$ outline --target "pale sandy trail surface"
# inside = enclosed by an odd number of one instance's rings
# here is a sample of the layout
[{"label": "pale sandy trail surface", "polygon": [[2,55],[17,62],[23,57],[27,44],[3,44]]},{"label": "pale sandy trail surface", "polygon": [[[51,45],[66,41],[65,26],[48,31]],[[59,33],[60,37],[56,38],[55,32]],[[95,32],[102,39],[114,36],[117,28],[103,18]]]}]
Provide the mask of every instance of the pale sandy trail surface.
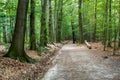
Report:
[{"label": "pale sandy trail surface", "polygon": [[43,80],[120,80],[120,63],[116,63],[112,61],[112,60],[108,58],[109,59],[104,59],[102,60],[100,56],[100,58],[95,56],[94,53],[98,54],[98,51],[94,50],[90,50],[85,47],[86,46],[80,46],[82,47],[75,45],[77,44],[67,44],[65,45],[64,45],[60,51],[59,51],[57,56],[56,57],[53,62],[53,67],[49,69],[45,76],[44,76]]}]

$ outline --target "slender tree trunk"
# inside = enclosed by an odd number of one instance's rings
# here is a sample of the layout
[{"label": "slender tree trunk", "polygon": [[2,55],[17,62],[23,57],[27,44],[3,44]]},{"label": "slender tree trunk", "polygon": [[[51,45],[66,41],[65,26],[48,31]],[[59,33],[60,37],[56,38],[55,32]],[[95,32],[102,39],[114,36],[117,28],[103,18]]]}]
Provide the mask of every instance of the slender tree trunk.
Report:
[{"label": "slender tree trunk", "polygon": [[62,20],[63,8],[63,0],[59,0],[58,5],[57,20],[57,37],[56,35],[57,39],[56,38],[57,42],[61,42],[61,34],[62,24]]},{"label": "slender tree trunk", "polygon": [[35,32],[35,0],[31,0],[31,8],[30,21],[30,50],[36,50],[36,38],[35,35],[36,37]]},{"label": "slender tree trunk", "polygon": [[104,47],[104,52],[106,50],[106,46],[107,42],[106,44],[107,38],[107,32],[108,20],[108,0],[106,0],[105,15],[105,19],[104,28],[104,33],[103,31],[104,35],[103,33],[104,37],[103,35],[104,41],[103,40]]},{"label": "slender tree trunk", "polygon": [[94,12],[95,12],[94,19],[95,20],[94,23],[94,28],[93,37],[93,41],[96,42],[96,33],[97,21],[97,0],[95,0],[95,5],[94,9],[95,7]]},{"label": "slender tree trunk", "polygon": [[19,0],[18,3],[17,13],[16,20],[15,28],[13,37],[11,46],[8,52],[6,52],[8,53],[4,55],[4,57],[8,57],[19,60],[19,61],[24,62],[32,62],[33,60],[29,57],[27,55],[24,50],[24,46],[25,36],[25,31],[26,25],[27,13],[29,0]]},{"label": "slender tree trunk", "polygon": [[84,42],[83,35],[83,34],[82,21],[82,10],[81,12],[82,4],[82,0],[79,0],[78,3],[79,6],[78,7],[79,11],[78,9],[79,17],[79,23],[80,35],[80,42],[83,43]]},{"label": "slender tree trunk", "polygon": [[53,33],[52,20],[52,11],[51,0],[49,0],[49,20],[48,24],[49,32],[49,41],[52,42],[53,40]]},{"label": "slender tree trunk", "polygon": [[54,0],[54,30],[53,28],[54,32],[53,30],[54,36],[54,40],[56,43],[56,37],[57,35],[56,34],[57,30],[56,32],[57,26],[57,0]]},{"label": "slender tree trunk", "polygon": [[47,7],[46,9],[47,5],[47,0],[42,0],[41,3],[42,8],[41,21],[41,28],[40,41],[41,46],[46,46],[47,44],[47,33],[46,20],[46,11]]},{"label": "slender tree trunk", "polygon": [[111,31],[112,25],[111,24],[112,20],[111,22],[112,14],[111,16],[112,13],[111,8],[112,0],[109,0],[109,23],[108,36],[108,45],[106,46],[111,47],[112,47],[111,44],[111,35],[112,37],[111,33],[112,35],[112,29]]},{"label": "slender tree trunk", "polygon": [[75,32],[74,26],[74,22],[71,21],[72,33],[73,43],[77,42],[76,41]]},{"label": "slender tree trunk", "polygon": [[120,48],[120,0],[119,1],[119,41],[118,45]]},{"label": "slender tree trunk", "polygon": [[[116,24],[116,20],[114,17],[114,42],[113,55],[116,55],[116,51],[117,43],[116,44],[117,38],[117,29]],[[114,16],[115,17],[116,17],[115,10],[114,11]],[[114,10],[115,8],[115,1],[114,3]]]}]

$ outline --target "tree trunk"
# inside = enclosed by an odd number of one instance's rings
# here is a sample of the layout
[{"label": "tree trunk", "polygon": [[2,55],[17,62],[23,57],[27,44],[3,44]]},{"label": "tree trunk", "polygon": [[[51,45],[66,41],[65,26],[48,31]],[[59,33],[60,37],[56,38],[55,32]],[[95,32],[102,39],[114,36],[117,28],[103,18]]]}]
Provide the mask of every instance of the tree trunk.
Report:
[{"label": "tree trunk", "polygon": [[47,44],[47,33],[46,20],[46,12],[47,0],[42,0],[41,3],[42,8],[41,21],[41,28],[40,41],[41,46],[46,46]]},{"label": "tree trunk", "polygon": [[103,33],[104,37],[103,35],[104,41],[103,39],[104,48],[104,52],[106,50],[106,46],[107,42],[106,44],[107,38],[107,32],[108,20],[108,0],[106,0],[105,15],[104,14],[105,19],[104,28],[104,33],[103,31],[104,35]]},{"label": "tree trunk", "polygon": [[56,35],[57,39],[56,38],[57,42],[61,42],[61,33],[62,25],[62,21],[63,9],[63,0],[59,0],[58,5],[57,18],[57,37]]},{"label": "tree trunk", "polygon": [[78,3],[79,6],[78,7],[79,11],[78,9],[79,17],[79,23],[80,35],[80,43],[81,43],[85,42],[82,40],[84,40],[83,38],[83,34],[82,21],[82,10],[81,12],[82,4],[82,0],[79,0]]},{"label": "tree trunk", "polygon": [[35,32],[35,0],[31,0],[31,8],[30,21],[30,50],[36,50],[36,38],[35,35],[36,37]]},{"label": "tree trunk", "polygon": [[108,45],[106,46],[111,47],[112,47],[111,44],[111,38],[112,34],[111,36],[112,32],[112,29],[111,31],[112,26],[111,23],[112,13],[111,8],[112,0],[109,0],[109,24],[108,37]]},{"label": "tree trunk", "polygon": [[52,20],[52,11],[51,0],[49,0],[49,20],[48,24],[49,32],[49,41],[52,42],[53,40],[53,33]]},{"label": "tree trunk", "polygon": [[97,21],[97,0],[95,0],[95,5],[94,9],[95,7],[94,12],[95,12],[94,19],[95,20],[94,22],[94,26],[93,39],[94,43],[96,40],[96,33]]},{"label": "tree trunk", "polygon": [[120,0],[119,1],[119,41],[118,45],[120,48]]},{"label": "tree trunk", "polygon": [[73,43],[77,42],[76,41],[75,32],[74,26],[74,22],[71,21],[72,33]]},{"label": "tree trunk", "polygon": [[[116,50],[117,44],[116,46],[117,42],[116,44],[117,40],[117,29],[116,24],[116,20],[114,17],[114,42],[113,55],[116,55]],[[114,16],[115,17],[116,17],[115,10],[114,11]],[[115,8],[115,1],[114,3],[114,10]]]},{"label": "tree trunk", "polygon": [[29,0],[19,0],[18,3],[17,13],[16,20],[15,28],[13,37],[11,46],[8,52],[6,52],[8,53],[3,56],[6,57],[10,57],[10,58],[18,60],[22,62],[33,62],[33,61],[30,57],[29,58],[25,52],[24,47],[25,33],[26,24],[27,14]]},{"label": "tree trunk", "polygon": [[56,32],[57,34],[56,28],[57,30],[57,0],[54,0],[54,30],[53,28],[54,32],[53,30],[54,36],[54,40],[56,43],[57,39],[56,41],[57,37],[56,39],[57,35]]}]

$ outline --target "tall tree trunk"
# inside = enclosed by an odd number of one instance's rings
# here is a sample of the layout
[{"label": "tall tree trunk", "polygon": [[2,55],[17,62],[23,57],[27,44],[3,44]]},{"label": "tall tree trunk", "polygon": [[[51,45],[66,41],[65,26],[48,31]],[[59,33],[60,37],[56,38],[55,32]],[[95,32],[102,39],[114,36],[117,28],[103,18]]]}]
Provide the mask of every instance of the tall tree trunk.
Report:
[{"label": "tall tree trunk", "polygon": [[82,4],[82,0],[79,0],[78,3],[79,6],[78,7],[79,11],[78,9],[79,17],[79,23],[80,35],[80,43],[83,43],[84,42],[83,35],[83,34],[82,21],[82,10],[81,12]]},{"label": "tall tree trunk", "polygon": [[95,4],[94,11],[95,12],[94,19],[95,20],[94,23],[94,29],[93,36],[93,40],[95,43],[96,39],[96,33],[97,21],[97,0],[95,0]]},{"label": "tall tree trunk", "polygon": [[4,55],[4,57],[8,57],[19,60],[19,61],[24,62],[32,62],[33,61],[30,57],[29,58],[25,52],[24,48],[25,34],[26,23],[27,15],[28,6],[29,0],[19,0],[18,3],[17,13],[16,20],[15,28],[13,37],[11,46],[8,52],[6,52],[8,53]]},{"label": "tall tree trunk", "polygon": [[57,33],[56,35],[57,30],[56,32],[57,26],[57,0],[54,0],[54,26],[53,30],[54,36],[54,40],[56,43],[56,39]]},{"label": "tall tree trunk", "polygon": [[42,8],[41,21],[41,28],[40,41],[41,46],[46,46],[47,44],[47,33],[46,20],[46,12],[47,0],[42,0],[41,3]]},{"label": "tall tree trunk", "polygon": [[35,35],[36,37],[35,32],[35,0],[31,0],[31,8],[30,21],[30,50],[36,50],[36,38]]},{"label": "tall tree trunk", "polygon": [[[116,55],[116,51],[117,43],[116,44],[117,40],[117,29],[116,24],[116,20],[114,17],[114,42],[113,55]],[[116,17],[115,10],[115,0],[114,2],[114,16],[115,17]]]},{"label": "tall tree trunk", "polygon": [[56,37],[57,39],[56,38],[57,42],[61,42],[61,33],[62,25],[62,21],[63,9],[63,0],[59,0],[58,5],[57,18],[57,35]]},{"label": "tall tree trunk", "polygon": [[52,42],[53,40],[53,33],[52,20],[52,11],[51,0],[49,0],[49,20],[48,24],[49,32],[49,41]]},{"label": "tall tree trunk", "polygon": [[112,32],[111,28],[112,28],[111,22],[112,14],[111,16],[112,13],[111,8],[112,0],[109,0],[109,23],[108,36],[108,45],[106,46],[111,47],[112,47],[111,44],[111,40]]},{"label": "tall tree trunk", "polygon": [[118,45],[120,48],[120,0],[119,1],[119,41]]},{"label": "tall tree trunk", "polygon": [[104,41],[103,39],[104,48],[104,52],[106,50],[106,46],[107,42],[106,44],[107,38],[107,32],[108,20],[108,0],[106,0],[105,15],[104,14],[105,19],[104,28],[104,33],[103,31],[104,35],[103,33],[104,37],[103,35]]}]

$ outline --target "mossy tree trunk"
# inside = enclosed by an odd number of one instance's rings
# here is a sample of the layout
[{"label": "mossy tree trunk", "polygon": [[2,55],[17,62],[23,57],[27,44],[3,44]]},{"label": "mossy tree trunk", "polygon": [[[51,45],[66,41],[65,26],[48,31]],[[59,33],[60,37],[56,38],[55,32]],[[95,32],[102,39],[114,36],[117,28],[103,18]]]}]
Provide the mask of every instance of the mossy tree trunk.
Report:
[{"label": "mossy tree trunk", "polygon": [[8,53],[3,56],[6,57],[10,57],[10,58],[18,60],[22,62],[32,62],[33,61],[30,57],[29,58],[25,52],[24,47],[25,33],[26,24],[27,14],[29,0],[19,0],[18,3],[17,13],[16,17],[16,21],[14,33],[11,46],[8,52],[6,52]]},{"label": "mossy tree trunk", "polygon": [[35,30],[35,0],[31,0],[31,8],[30,21],[30,50],[36,50],[36,43]]}]

